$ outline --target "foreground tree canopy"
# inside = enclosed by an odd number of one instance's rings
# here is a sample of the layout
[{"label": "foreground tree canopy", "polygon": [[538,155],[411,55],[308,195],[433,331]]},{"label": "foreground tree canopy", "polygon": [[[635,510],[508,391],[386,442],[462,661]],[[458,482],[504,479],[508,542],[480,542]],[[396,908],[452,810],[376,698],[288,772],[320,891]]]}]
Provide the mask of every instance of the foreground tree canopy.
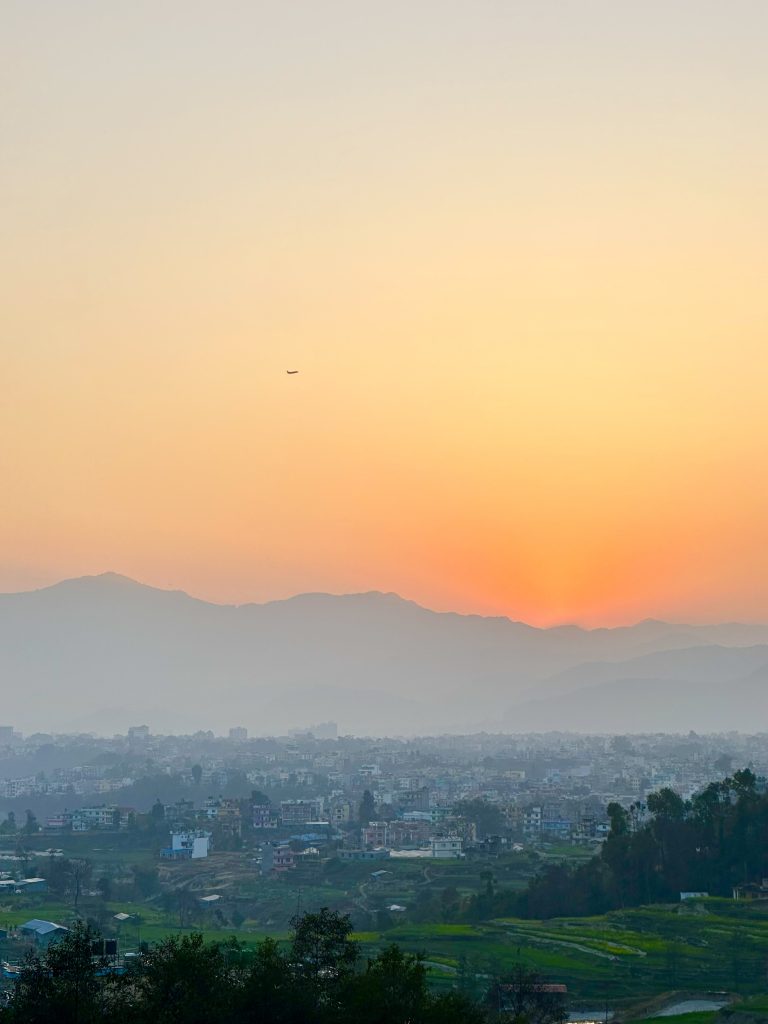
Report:
[{"label": "foreground tree canopy", "polygon": [[49,1024],[179,1024],[384,1024],[480,1024],[500,1018],[526,1024],[561,1024],[565,1017],[563,1001],[549,995],[538,976],[520,969],[508,978],[494,980],[486,995],[476,1004],[459,992],[437,995],[429,991],[423,959],[390,945],[373,958],[363,961],[358,944],[352,940],[350,918],[325,910],[295,919],[292,941],[284,950],[272,939],[263,940],[253,951],[234,940],[224,943],[206,943],[200,934],[169,937],[142,956],[122,974],[113,973],[107,960],[92,955],[95,934],[81,926],[44,952],[29,956],[0,1016],[1,1024]]}]

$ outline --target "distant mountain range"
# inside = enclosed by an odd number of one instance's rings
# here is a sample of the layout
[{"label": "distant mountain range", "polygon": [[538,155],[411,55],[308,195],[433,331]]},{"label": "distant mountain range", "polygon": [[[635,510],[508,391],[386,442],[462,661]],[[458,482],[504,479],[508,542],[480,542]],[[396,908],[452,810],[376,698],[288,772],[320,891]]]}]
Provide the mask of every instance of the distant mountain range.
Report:
[{"label": "distant mountain range", "polygon": [[25,730],[115,732],[144,721],[155,731],[182,732],[244,724],[255,734],[277,733],[334,718],[343,732],[371,735],[406,735],[477,730],[680,731],[762,731],[768,722],[768,625],[680,625],[648,620],[631,627],[585,630],[572,626],[540,629],[504,618],[433,612],[392,594],[307,595],[259,605],[221,606],[194,599],[181,592],[159,590],[112,573],[66,581],[38,591],[0,595],[0,676],[4,693],[0,719]]}]

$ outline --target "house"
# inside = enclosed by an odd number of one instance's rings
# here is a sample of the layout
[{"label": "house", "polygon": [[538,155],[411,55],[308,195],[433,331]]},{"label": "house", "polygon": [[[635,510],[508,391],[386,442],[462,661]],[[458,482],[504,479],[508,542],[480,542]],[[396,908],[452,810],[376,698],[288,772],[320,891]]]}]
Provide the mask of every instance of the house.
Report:
[{"label": "house", "polygon": [[254,804],[252,808],[252,824],[254,829],[271,828],[277,827],[277,818],[273,815],[271,806],[268,804]]},{"label": "house", "polygon": [[122,806],[117,808],[117,812],[119,817],[119,829],[124,830],[135,824],[137,813],[136,808]]},{"label": "house", "polygon": [[536,1020],[538,1010],[545,1017],[549,1016],[548,1011],[556,1011],[553,1015],[565,1019],[565,1014],[559,1012],[568,993],[567,985],[545,982],[528,986],[524,984],[520,985],[514,983],[499,985],[499,1009],[502,1013],[518,1015]]},{"label": "house", "polygon": [[[763,879],[761,883],[746,883],[732,887],[733,900],[763,900],[768,899],[768,879]],[[681,900],[683,897],[683,893],[681,893]]]},{"label": "house", "polygon": [[332,803],[330,811],[330,819],[333,824],[337,826],[346,824],[352,819],[352,806],[350,801],[341,799],[343,800],[336,800]]},{"label": "house", "polygon": [[171,846],[163,849],[161,853],[161,858],[173,860],[200,859],[208,857],[212,835],[210,832],[200,830],[171,833]]},{"label": "house", "polygon": [[266,875],[271,873],[282,874],[296,867],[296,857],[289,845],[285,844],[276,845],[271,843],[266,843],[262,849],[261,868],[262,875]]},{"label": "house", "polygon": [[420,847],[427,843],[433,831],[431,824],[427,821],[393,821],[389,828],[389,844],[393,847]]},{"label": "house", "polygon": [[62,938],[69,932],[67,928],[56,923],[38,919],[33,919],[18,927],[18,931],[22,936],[32,939],[36,946],[44,947]]},{"label": "house", "polygon": [[352,849],[339,849],[338,854],[339,860],[352,861],[379,860],[387,859],[390,855],[390,851],[384,847],[370,850]]},{"label": "house", "polygon": [[234,799],[219,797],[218,799],[208,798],[205,802],[203,813],[209,820],[214,821],[222,831],[234,836],[240,836],[242,828],[240,801]]},{"label": "house", "polygon": [[389,826],[387,822],[372,821],[365,827],[361,831],[361,840],[364,847],[374,848],[375,847],[384,847],[389,845]]},{"label": "house", "polygon": [[542,828],[543,814],[543,808],[539,805],[527,807],[523,812],[522,823],[523,835],[530,840],[536,840],[540,838]]},{"label": "house", "polygon": [[568,840],[571,835],[573,824],[569,819],[546,815],[541,822],[541,834],[552,840]]},{"label": "house", "polygon": [[319,820],[321,813],[321,800],[303,800],[302,799],[282,801],[280,807],[280,815],[282,823],[286,825],[304,824]]},{"label": "house", "polygon": [[431,857],[439,859],[459,858],[464,856],[463,851],[463,842],[458,836],[452,835],[450,836],[433,836],[430,840]]},{"label": "house", "polygon": [[181,799],[177,801],[173,804],[165,805],[164,810],[164,817],[167,822],[174,823],[193,820],[195,816],[195,806],[193,801]]},{"label": "house", "polygon": [[73,812],[66,810],[62,812],[46,819],[45,828],[52,831],[60,831],[67,830],[72,828]]},{"label": "house", "polygon": [[71,826],[73,832],[84,832],[96,829],[101,830],[119,829],[121,816],[120,809],[114,805],[100,805],[98,806],[82,807],[73,812]]}]

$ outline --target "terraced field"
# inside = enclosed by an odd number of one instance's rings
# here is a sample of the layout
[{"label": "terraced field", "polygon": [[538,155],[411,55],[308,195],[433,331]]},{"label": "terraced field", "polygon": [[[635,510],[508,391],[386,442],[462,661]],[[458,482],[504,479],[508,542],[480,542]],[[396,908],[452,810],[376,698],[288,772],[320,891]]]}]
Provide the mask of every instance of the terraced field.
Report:
[{"label": "terraced field", "polygon": [[[625,1020],[627,1008],[636,1007],[638,1020],[658,1010],[666,996],[726,992],[748,1000],[752,1018],[768,1013],[768,912],[762,905],[706,898],[677,905],[654,906],[615,912],[596,918],[564,918],[545,921],[501,919],[475,924],[404,924],[384,932],[366,931],[355,934],[364,951],[372,953],[391,941],[426,957],[434,986],[449,987],[459,983],[478,992],[487,985],[487,977],[510,970],[519,964],[536,969],[552,981],[567,983],[572,1004],[614,1008]],[[101,905],[101,913],[109,918],[120,909],[141,913],[141,923],[133,920],[122,926],[125,946],[135,946],[137,939],[155,941],[180,930],[177,922],[157,905]],[[235,935],[250,946],[267,932],[282,940],[288,937],[283,928],[266,928],[254,921],[246,921],[240,930],[219,927],[212,919],[209,926],[197,924],[183,931],[202,930],[208,939],[226,939]],[[33,907],[0,909],[0,926],[13,926],[33,916],[69,922],[72,907],[44,900]],[[710,1017],[692,1018],[679,1024],[712,1024]]]},{"label": "terraced field", "polygon": [[683,904],[614,912],[599,918],[558,919],[544,922],[503,919],[476,925],[434,925],[404,926],[387,932],[385,936],[363,935],[366,945],[395,940],[409,950],[424,952],[429,961],[474,974],[492,974],[522,963],[545,974],[551,980],[566,983],[573,999],[603,1005],[619,1006],[667,992],[701,993],[719,991],[748,995],[768,992],[768,913],[760,907],[712,899]]}]

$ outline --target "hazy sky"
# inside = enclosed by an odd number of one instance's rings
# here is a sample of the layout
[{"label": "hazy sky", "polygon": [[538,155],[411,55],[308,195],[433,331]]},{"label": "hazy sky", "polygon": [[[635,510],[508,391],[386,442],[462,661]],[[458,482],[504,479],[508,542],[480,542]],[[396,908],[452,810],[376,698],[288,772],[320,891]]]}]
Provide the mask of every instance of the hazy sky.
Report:
[{"label": "hazy sky", "polygon": [[307,590],[393,590],[436,608],[502,613],[538,622],[616,623],[652,616],[699,620],[768,618],[767,333],[768,143],[768,3],[739,0],[506,0],[281,0],[274,2],[3,0],[0,4],[0,590],[21,589],[108,569],[219,601],[261,600]]}]

